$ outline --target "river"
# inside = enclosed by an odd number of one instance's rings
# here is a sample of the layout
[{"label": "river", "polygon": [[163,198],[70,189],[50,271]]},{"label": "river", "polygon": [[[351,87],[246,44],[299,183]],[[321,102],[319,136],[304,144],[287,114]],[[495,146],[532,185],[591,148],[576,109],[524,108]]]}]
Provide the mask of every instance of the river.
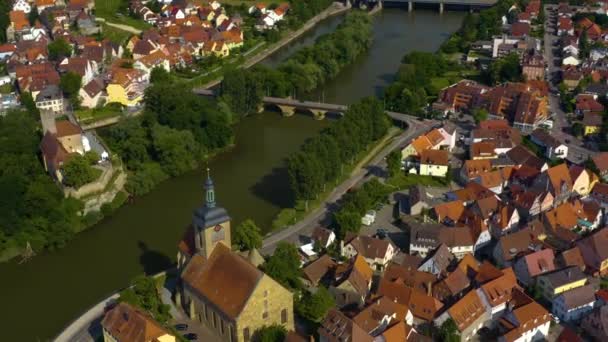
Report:
[{"label": "river", "polygon": [[[0,320],[3,330],[2,341],[43,341],[49,339],[87,308],[114,291],[127,285],[132,278],[143,272],[152,273],[167,267],[175,259],[176,245],[190,219],[192,210],[203,202],[203,172],[195,172],[167,181],[151,193],[120,209],[111,217],[87,231],[80,234],[62,250],[38,256],[22,265],[12,262],[0,264]],[[260,226],[267,227],[276,213],[292,201],[285,197],[287,182],[281,160],[297,149],[308,138],[316,134],[330,123],[297,115],[285,119],[273,112],[245,118],[236,128],[237,143],[235,148],[215,158],[209,165],[215,182],[218,202],[227,208],[235,224],[246,218],[253,218]],[[416,11],[412,13],[399,9],[386,9],[374,18],[374,42],[370,50],[319,91],[308,97],[335,103],[349,104],[364,96],[378,95],[383,87],[391,82],[403,55],[412,50],[434,51],[449,34],[458,28],[464,16],[463,12],[447,12],[441,15],[434,11]],[[313,43],[317,37],[334,29],[342,17],[329,18],[263,63],[275,65],[302,47]]]}]

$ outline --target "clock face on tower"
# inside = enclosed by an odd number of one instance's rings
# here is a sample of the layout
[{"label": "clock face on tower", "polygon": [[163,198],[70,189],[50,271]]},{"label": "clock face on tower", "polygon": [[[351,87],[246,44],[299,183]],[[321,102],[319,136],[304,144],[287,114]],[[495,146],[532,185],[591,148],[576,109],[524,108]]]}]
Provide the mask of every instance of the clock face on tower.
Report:
[{"label": "clock face on tower", "polygon": [[216,242],[224,240],[225,238],[224,230],[222,226],[220,225],[216,225],[211,233],[211,239],[212,243],[216,243]]}]

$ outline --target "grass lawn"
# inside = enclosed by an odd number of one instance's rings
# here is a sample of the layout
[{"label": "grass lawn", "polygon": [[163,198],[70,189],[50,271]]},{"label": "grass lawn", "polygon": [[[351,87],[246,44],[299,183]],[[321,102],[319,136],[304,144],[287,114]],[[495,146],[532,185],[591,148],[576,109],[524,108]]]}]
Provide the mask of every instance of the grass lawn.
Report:
[{"label": "grass lawn", "polygon": [[449,86],[450,85],[450,81],[446,78],[442,77],[433,77],[435,78],[431,78],[431,84],[434,88],[439,90]]},{"label": "grass lawn", "polygon": [[440,187],[445,187],[449,185],[448,179],[446,178],[435,177],[412,174],[399,173],[399,174],[392,177],[386,183],[398,189],[405,189],[413,185],[420,184],[420,185]]},{"label": "grass lawn", "polygon": [[146,29],[152,26],[142,20],[129,17],[127,14],[122,12],[124,9],[128,8],[128,0],[105,0],[96,2],[95,7],[95,15],[98,17],[103,18],[113,23],[122,24],[134,27],[138,29]]},{"label": "grass lawn", "polygon": [[108,105],[100,108],[86,109],[76,110],[75,114],[80,122],[88,122],[95,121],[111,117],[116,116],[122,115],[122,109],[116,106],[112,105]]},{"label": "grass lawn", "polygon": [[105,39],[106,38],[115,43],[122,45],[132,36],[132,33],[107,25],[108,24],[103,24],[102,26],[103,30],[102,35]]}]

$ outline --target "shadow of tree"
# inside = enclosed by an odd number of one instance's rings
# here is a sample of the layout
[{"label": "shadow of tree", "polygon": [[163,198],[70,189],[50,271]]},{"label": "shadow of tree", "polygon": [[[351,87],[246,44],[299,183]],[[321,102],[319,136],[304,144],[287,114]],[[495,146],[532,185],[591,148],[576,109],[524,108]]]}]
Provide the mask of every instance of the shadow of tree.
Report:
[{"label": "shadow of tree", "polygon": [[270,173],[264,176],[256,183],[250,189],[255,196],[272,204],[281,208],[287,208],[295,206],[295,200],[294,195],[289,185],[289,179],[286,166],[282,162],[282,166],[273,168]]},{"label": "shadow of tree", "polygon": [[140,255],[139,260],[140,264],[143,268],[146,275],[152,275],[170,268],[174,265],[170,257],[158,251],[152,250],[142,241],[138,241],[138,247],[140,250]]}]

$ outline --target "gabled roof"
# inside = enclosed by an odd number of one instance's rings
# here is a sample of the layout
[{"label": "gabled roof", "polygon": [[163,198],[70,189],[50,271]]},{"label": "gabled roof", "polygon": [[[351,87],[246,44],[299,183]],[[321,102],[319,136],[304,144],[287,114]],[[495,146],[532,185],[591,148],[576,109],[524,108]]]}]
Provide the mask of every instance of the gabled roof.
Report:
[{"label": "gabled roof", "polygon": [[350,245],[357,251],[357,253],[365,258],[374,259],[384,259],[392,243],[391,241],[386,239],[384,240],[365,235],[358,235],[350,239],[346,239],[345,246]]},{"label": "gabled roof", "polygon": [[159,337],[169,334],[162,326],[142,310],[136,308],[124,302],[118,305],[106,313],[101,323],[104,329],[110,333],[117,341],[126,342],[145,342],[158,341]]},{"label": "gabled roof", "polygon": [[559,295],[563,301],[564,305],[567,310],[575,309],[584,305],[595,302],[596,299],[594,286],[590,284],[584,286],[578,287],[564,292]]},{"label": "gabled roof", "polygon": [[181,277],[185,284],[211,303],[227,316],[233,319],[239,316],[264,274],[254,266],[219,242],[207,260],[202,256],[197,254],[193,256],[182,273]]},{"label": "gabled roof", "polygon": [[557,195],[562,194],[562,186],[565,185],[569,191],[570,189],[571,191],[573,183],[567,166],[565,163],[563,163],[550,168],[546,172],[549,179],[551,185]]},{"label": "gabled roof", "polygon": [[363,329],[341,312],[338,309],[331,308],[318,330],[319,335],[325,338],[329,342],[342,342],[346,341],[353,342],[372,342],[373,338],[368,334]]},{"label": "gabled roof", "polygon": [[514,288],[518,288],[517,280],[512,268],[509,267],[500,271],[504,274],[503,275],[482,285],[481,289],[489,303],[493,307],[497,306],[506,302],[511,299],[511,292]]},{"label": "gabled roof", "polygon": [[410,144],[416,151],[419,155],[422,151],[432,148],[433,146],[429,140],[425,135],[422,135],[412,141]]},{"label": "gabled roof", "polygon": [[491,162],[487,159],[480,159],[478,160],[466,160],[463,165],[463,169],[462,172],[469,178],[473,178],[482,173],[492,170]]},{"label": "gabled roof", "polygon": [[485,314],[485,307],[476,290],[473,289],[447,310],[449,314],[456,324],[460,332],[464,331],[480,317]]},{"label": "gabled roof", "polygon": [[524,262],[526,265],[528,270],[528,274],[532,277],[548,272],[555,270],[554,258],[554,254],[552,249],[545,249],[527,255],[523,257]]},{"label": "gabled roof", "polygon": [[464,212],[465,208],[463,200],[456,200],[449,202],[440,204],[433,207],[435,213],[439,222],[443,222],[447,219],[454,223],[458,221]]},{"label": "gabled roof", "polygon": [[420,163],[427,165],[433,165],[448,166],[449,155],[447,150],[432,150],[428,149],[420,152]]},{"label": "gabled roof", "polygon": [[540,275],[550,283],[554,289],[568,284],[582,280],[587,278],[585,274],[581,271],[579,267],[575,266],[571,266],[549,273]]},{"label": "gabled roof", "polygon": [[332,269],[336,266],[336,263],[327,253],[322,256],[308,265],[302,269],[304,276],[313,283],[317,283]]}]

